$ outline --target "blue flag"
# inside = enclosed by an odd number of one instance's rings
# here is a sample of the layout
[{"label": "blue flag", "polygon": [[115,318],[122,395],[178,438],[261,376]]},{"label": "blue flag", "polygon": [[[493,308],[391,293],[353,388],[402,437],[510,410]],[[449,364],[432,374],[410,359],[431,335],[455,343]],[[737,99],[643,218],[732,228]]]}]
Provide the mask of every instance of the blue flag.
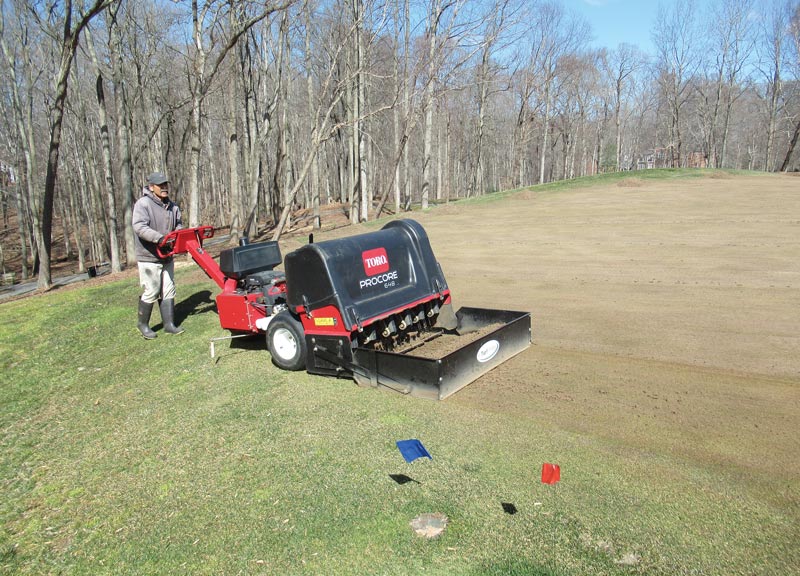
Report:
[{"label": "blue flag", "polygon": [[416,439],[409,439],[411,440],[396,441],[397,446],[406,462],[411,462],[416,459],[422,457],[426,457],[432,460],[432,457],[420,441]]}]

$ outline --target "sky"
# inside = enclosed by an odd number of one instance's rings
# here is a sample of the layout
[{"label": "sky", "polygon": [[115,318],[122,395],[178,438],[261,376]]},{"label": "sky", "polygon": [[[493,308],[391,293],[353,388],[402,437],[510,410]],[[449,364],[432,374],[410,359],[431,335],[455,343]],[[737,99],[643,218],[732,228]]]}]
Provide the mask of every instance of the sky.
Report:
[{"label": "sky", "polygon": [[[603,47],[613,49],[623,42],[636,45],[645,53],[653,54],[654,49],[651,37],[651,33],[656,16],[658,12],[659,0],[562,0],[564,6],[584,16],[591,26],[595,37],[594,44],[596,48]],[[705,4],[707,0],[700,0],[698,4]],[[665,3],[671,0],[660,0]]]}]

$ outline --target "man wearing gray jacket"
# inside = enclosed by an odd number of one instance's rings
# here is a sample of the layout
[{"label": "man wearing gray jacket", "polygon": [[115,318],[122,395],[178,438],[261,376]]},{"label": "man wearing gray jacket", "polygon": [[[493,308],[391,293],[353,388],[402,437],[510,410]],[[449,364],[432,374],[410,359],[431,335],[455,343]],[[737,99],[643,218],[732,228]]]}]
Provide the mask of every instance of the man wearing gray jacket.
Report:
[{"label": "man wearing gray jacket", "polygon": [[181,334],[184,330],[174,324],[174,301],[176,293],[174,281],[174,264],[172,256],[160,258],[157,252],[157,246],[167,234],[182,227],[180,208],[169,197],[169,181],[163,173],[156,172],[149,175],[141,198],[134,204],[132,225],[135,233],[135,249],[140,281],[143,291],[138,304],[138,320],[137,327],[145,339],[154,339],[158,335],[148,326],[153,306],[156,301],[160,301],[160,310],[165,332],[172,334]]}]

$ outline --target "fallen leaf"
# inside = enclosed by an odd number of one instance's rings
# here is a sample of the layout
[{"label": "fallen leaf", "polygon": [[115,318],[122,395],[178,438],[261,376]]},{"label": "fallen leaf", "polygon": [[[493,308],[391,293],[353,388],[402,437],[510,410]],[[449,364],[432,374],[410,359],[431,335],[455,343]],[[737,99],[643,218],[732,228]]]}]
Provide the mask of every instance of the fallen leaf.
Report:
[{"label": "fallen leaf", "polygon": [[620,560],[616,561],[616,564],[623,565],[627,565],[629,566],[636,565],[640,562],[640,558],[635,554],[631,553],[626,553]]},{"label": "fallen leaf", "polygon": [[449,519],[444,514],[438,513],[429,513],[423,514],[411,521],[411,526],[417,535],[431,539],[437,537],[443,533],[446,528]]}]

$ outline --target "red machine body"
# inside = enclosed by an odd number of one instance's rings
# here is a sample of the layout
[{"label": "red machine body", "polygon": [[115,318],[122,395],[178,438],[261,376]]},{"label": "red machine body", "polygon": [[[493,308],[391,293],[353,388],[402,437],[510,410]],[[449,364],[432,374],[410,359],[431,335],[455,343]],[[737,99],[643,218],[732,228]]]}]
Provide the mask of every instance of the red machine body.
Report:
[{"label": "red machine body", "polygon": [[[195,228],[179,229],[167,235],[158,246],[158,252],[161,257],[178,254],[188,253],[201,268],[222,290],[216,297],[217,307],[222,328],[237,332],[259,333],[267,329],[257,326],[270,314],[269,305],[285,300],[286,286],[285,277],[281,274],[273,274],[269,285],[261,290],[248,290],[241,267],[237,270],[232,260],[235,249],[229,249],[220,254],[220,264],[203,249],[203,242],[214,236],[214,229],[210,226],[201,226]],[[261,243],[269,245],[273,258],[265,262],[260,262],[250,268],[247,272],[258,272],[271,271],[274,266],[280,262],[280,255],[276,243]],[[227,274],[223,268],[227,262],[228,266]],[[274,259],[277,252],[277,263]]]},{"label": "red machine body", "polygon": [[[449,288],[423,228],[414,220],[396,220],[373,232],[303,246],[282,258],[277,242],[248,243],[221,251],[218,262],[203,249],[203,241],[214,236],[213,228],[207,226],[178,230],[166,236],[158,250],[163,255],[188,253],[221,289],[216,299],[221,327],[237,333],[264,333],[273,363],[286,370],[305,370],[315,374],[352,377],[361,385],[378,386],[425,398],[443,399],[531,345],[530,317],[529,313],[464,307],[453,313]],[[415,356],[413,351],[438,338],[480,332],[480,336],[440,358]],[[284,272],[274,269],[283,262]]]}]

